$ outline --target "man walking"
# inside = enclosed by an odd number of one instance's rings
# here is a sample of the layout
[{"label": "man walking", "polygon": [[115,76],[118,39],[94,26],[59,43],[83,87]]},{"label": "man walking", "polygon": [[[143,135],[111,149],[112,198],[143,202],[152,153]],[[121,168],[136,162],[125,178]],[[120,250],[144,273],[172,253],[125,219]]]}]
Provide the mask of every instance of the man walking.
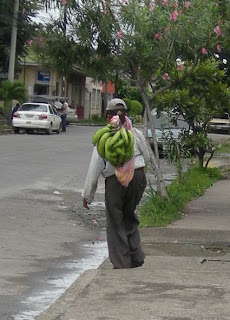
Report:
[{"label": "man walking", "polygon": [[[144,262],[145,257],[140,242],[140,238],[138,229],[139,221],[137,216],[135,210],[142,196],[146,186],[146,178],[144,169],[150,159],[149,153],[147,147],[143,133],[135,128],[132,128],[134,136],[134,172],[133,177],[128,186],[124,186],[120,183],[115,174],[115,168],[107,161],[100,156],[97,151],[97,147],[94,148],[87,176],[83,193],[83,206],[89,210],[88,204],[93,201],[96,190],[99,177],[101,174],[105,179],[105,196],[107,232],[107,238],[110,261],[115,269],[140,267]],[[121,122],[130,121],[126,115],[127,107],[123,100],[117,98],[111,100],[106,108],[108,120],[118,114]]]}]

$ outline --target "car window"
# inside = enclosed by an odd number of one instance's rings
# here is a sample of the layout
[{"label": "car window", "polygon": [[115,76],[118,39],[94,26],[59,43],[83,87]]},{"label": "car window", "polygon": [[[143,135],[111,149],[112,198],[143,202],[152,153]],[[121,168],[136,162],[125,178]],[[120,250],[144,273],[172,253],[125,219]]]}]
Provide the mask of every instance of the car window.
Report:
[{"label": "car window", "polygon": [[17,110],[22,111],[32,111],[43,112],[47,112],[48,110],[46,105],[38,104],[27,104],[20,106],[21,107]]},{"label": "car window", "polygon": [[49,110],[51,114],[54,114],[53,108],[49,105],[48,108],[49,106]]},{"label": "car window", "polygon": [[214,115],[213,119],[214,117],[214,119],[219,118],[224,119],[228,119],[229,117],[228,113],[224,113],[226,114],[218,115]]},{"label": "car window", "polygon": [[52,107],[53,111],[54,114],[57,115],[58,115],[58,113],[54,107]]}]

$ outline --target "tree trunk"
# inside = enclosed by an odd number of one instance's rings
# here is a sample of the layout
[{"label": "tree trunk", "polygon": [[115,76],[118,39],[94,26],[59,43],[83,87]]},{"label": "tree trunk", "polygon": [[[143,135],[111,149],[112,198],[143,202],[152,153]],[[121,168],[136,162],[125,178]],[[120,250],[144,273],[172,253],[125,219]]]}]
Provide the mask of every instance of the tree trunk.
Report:
[{"label": "tree trunk", "polygon": [[202,168],[203,168],[203,156],[201,155],[198,156],[199,162],[199,167]]},{"label": "tree trunk", "polygon": [[[149,121],[151,129],[153,140],[155,153],[152,152],[152,149],[150,153],[151,158],[151,162],[154,167],[156,173],[157,179],[157,192],[163,197],[167,199],[169,199],[164,179],[162,173],[160,169],[160,165],[158,148],[156,138],[155,130],[153,120],[152,120],[150,107],[149,100],[147,93],[143,91],[145,90],[143,88],[138,82],[137,86],[141,94],[143,101],[145,105],[145,113],[146,113],[145,117],[145,121]],[[147,128],[147,122],[144,127]],[[147,138],[147,142],[149,145],[149,142]]]}]

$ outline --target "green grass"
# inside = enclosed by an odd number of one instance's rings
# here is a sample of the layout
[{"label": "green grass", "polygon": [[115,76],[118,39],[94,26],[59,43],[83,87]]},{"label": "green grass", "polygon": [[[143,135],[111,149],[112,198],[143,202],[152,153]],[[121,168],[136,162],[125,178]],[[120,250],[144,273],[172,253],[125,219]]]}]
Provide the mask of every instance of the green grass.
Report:
[{"label": "green grass", "polygon": [[230,139],[227,140],[221,143],[219,147],[217,148],[217,152],[220,153],[230,153]]},{"label": "green grass", "polygon": [[193,168],[185,173],[184,178],[184,182],[182,183],[177,179],[173,180],[171,184],[167,188],[169,197],[169,201],[157,195],[153,189],[149,187],[146,195],[140,207],[139,212],[140,227],[144,227],[165,226],[174,221],[180,218],[183,210],[186,204],[193,199],[203,195],[206,189],[212,185],[212,183],[222,178],[221,174],[219,169],[213,168],[202,169],[198,168]]}]

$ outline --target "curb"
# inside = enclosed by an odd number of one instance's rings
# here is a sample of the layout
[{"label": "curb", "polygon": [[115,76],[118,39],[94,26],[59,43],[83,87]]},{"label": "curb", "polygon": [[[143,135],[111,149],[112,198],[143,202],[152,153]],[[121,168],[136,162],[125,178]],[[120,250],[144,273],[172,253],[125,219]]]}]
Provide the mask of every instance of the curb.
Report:
[{"label": "curb", "polygon": [[[96,278],[100,271],[100,269],[91,269],[86,271],[78,277],[68,289],[53,303],[50,307],[37,317],[34,319],[39,320],[50,320],[59,319],[59,317],[65,314],[70,306],[76,302],[78,296],[89,286],[92,281]],[[76,319],[71,319],[74,320]]]}]

